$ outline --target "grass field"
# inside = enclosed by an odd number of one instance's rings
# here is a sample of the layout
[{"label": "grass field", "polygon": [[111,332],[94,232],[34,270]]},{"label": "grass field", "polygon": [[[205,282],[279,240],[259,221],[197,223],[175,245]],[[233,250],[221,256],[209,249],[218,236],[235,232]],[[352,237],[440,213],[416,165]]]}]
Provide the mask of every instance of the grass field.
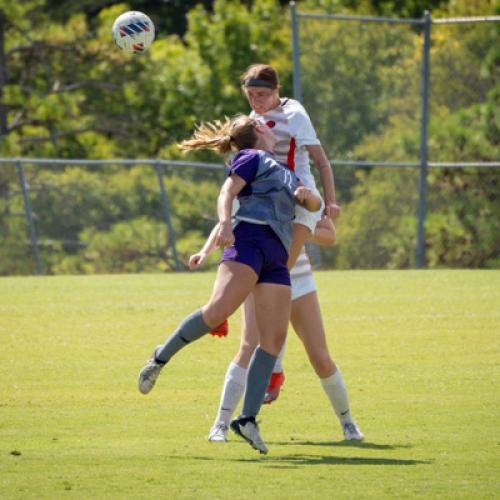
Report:
[{"label": "grass field", "polygon": [[347,382],[353,413],[367,438],[361,445],[342,442],[340,429],[296,336],[291,331],[285,365],[287,379],[279,401],[260,412],[261,430],[271,452],[263,457],[233,436],[227,444],[208,444],[206,437],[215,413],[226,367],[238,347],[240,319],[239,312],[230,321],[231,335],[226,339],[208,337],[182,351],[165,370],[153,392],[145,397],[136,390],[136,376],[154,347],[189,312],[206,301],[212,285],[212,273],[148,275],[0,278],[0,499],[109,498],[284,498],[500,498],[500,393],[499,389],[500,271],[441,271],[376,271],[318,272],[316,276],[331,351]]}]

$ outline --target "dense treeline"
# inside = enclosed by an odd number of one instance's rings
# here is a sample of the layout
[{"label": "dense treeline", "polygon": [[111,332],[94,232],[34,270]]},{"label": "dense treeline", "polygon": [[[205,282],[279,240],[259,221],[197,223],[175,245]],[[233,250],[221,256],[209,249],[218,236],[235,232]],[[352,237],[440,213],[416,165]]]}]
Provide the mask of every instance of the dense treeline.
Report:
[{"label": "dense treeline", "polygon": [[[195,123],[249,110],[238,86],[238,75],[252,62],[268,61],[280,70],[283,95],[291,95],[291,50],[288,6],[276,0],[135,2],[132,7],[149,13],[159,30],[152,51],[131,59],[113,46],[109,30],[115,17],[132,6],[110,1],[0,0],[0,149],[2,156],[58,158],[182,158],[175,143],[190,134]],[[418,159],[419,77],[421,35],[417,29],[372,29],[340,23],[301,23],[304,100],[330,157],[396,161]],[[53,273],[143,271],[172,269],[172,255],[165,251],[166,233],[154,170],[149,166],[109,167],[29,167],[26,171],[45,270]],[[498,160],[499,124],[498,119],[499,83],[498,24],[433,27],[430,126],[430,159],[436,161]],[[324,252],[324,264],[340,267],[409,267],[414,264],[418,173],[414,170],[377,168],[362,170],[335,168],[339,198],[345,211],[338,222],[339,245]],[[498,175],[492,169],[431,170],[426,246],[430,266],[498,267],[499,233]],[[173,224],[182,260],[201,243],[215,220],[215,199],[222,172],[204,172],[187,169],[167,171],[166,185],[173,211]],[[15,168],[3,165],[0,169],[0,274],[31,273],[33,266]],[[378,1],[303,0],[299,6],[304,11],[421,17],[424,8],[431,8],[435,17],[495,14],[494,1],[484,0],[382,2]],[[198,152],[189,159],[218,160],[208,153]]]}]

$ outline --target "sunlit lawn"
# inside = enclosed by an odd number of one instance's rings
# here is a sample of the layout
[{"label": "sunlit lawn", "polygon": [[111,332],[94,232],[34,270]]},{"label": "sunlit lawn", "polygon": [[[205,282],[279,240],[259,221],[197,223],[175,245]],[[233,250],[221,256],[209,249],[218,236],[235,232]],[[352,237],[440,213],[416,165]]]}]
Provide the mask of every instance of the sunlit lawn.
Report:
[{"label": "sunlit lawn", "polygon": [[182,318],[209,298],[213,273],[63,277],[0,278],[0,498],[311,498],[499,498],[500,486],[499,407],[500,271],[437,271],[393,271],[317,272],[316,277],[331,351],[348,384],[353,412],[367,439],[360,446],[343,442],[340,429],[296,335],[291,330],[285,359],[286,383],[278,401],[261,412],[261,429],[271,451],[265,458],[233,436],[227,444],[208,444],[206,437],[214,416],[226,367],[239,346],[240,313],[230,320],[230,337],[223,339],[208,337],[182,351],[163,373],[151,395],[143,396],[136,389],[136,376],[152,350]]}]

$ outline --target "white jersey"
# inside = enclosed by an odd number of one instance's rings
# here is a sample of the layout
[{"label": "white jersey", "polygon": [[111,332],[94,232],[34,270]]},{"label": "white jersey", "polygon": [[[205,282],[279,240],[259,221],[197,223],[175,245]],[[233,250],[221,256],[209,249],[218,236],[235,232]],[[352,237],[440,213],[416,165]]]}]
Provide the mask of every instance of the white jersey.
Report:
[{"label": "white jersey", "polygon": [[275,108],[262,115],[256,114],[253,110],[250,114],[251,117],[263,120],[271,127],[273,132],[278,139],[273,152],[277,160],[288,165],[294,171],[303,184],[311,188],[315,188],[315,182],[310,169],[309,154],[305,147],[309,145],[320,145],[320,142],[315,131],[308,114],[300,102],[293,99],[286,98],[282,98],[279,105]]}]

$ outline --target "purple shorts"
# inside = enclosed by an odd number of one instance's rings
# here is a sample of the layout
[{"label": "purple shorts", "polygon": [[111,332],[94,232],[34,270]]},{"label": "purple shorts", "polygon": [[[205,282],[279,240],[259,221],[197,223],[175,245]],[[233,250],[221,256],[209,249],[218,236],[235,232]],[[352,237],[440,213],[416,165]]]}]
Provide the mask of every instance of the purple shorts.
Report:
[{"label": "purple shorts", "polygon": [[258,283],[270,283],[291,286],[290,276],[287,266],[288,255],[286,250],[281,241],[274,231],[267,225],[254,224],[242,221],[239,222],[234,231],[235,243],[231,246],[224,249],[221,262],[228,261],[233,261],[245,264],[249,266],[255,271],[258,276]]}]

